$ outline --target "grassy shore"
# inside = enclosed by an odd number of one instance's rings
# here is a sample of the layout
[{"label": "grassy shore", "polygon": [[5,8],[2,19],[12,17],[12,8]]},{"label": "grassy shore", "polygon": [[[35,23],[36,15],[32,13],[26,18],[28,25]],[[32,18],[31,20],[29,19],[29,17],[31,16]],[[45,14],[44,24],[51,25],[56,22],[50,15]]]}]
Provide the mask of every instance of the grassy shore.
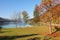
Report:
[{"label": "grassy shore", "polygon": [[[50,37],[52,38],[49,40],[54,40],[52,39],[56,40],[58,40],[54,38],[56,37],[50,36],[49,35],[49,27],[47,26],[33,26],[35,27],[31,27],[19,28],[8,28],[2,29],[2,32],[0,34],[0,39],[5,39],[3,38],[10,40],[14,39],[15,40],[26,40],[36,37],[41,38],[39,39],[44,40],[45,37],[49,38]],[[54,29],[53,28],[53,30],[54,30]]]}]

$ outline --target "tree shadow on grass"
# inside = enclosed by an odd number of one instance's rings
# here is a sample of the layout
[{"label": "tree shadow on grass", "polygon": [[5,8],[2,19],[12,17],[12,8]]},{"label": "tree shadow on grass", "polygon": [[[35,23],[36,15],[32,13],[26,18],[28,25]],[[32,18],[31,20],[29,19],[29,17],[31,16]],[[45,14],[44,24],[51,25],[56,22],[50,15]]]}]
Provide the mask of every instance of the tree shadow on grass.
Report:
[{"label": "tree shadow on grass", "polygon": [[5,33],[2,31],[0,31],[0,33]]},{"label": "tree shadow on grass", "polygon": [[38,34],[27,34],[29,35],[25,35],[15,36],[0,36],[0,40],[12,40],[18,38],[22,38],[32,36],[40,35]]},{"label": "tree shadow on grass", "polygon": [[55,28],[55,30],[57,30],[52,33],[53,34],[59,31],[60,31],[60,27],[59,29],[57,25]]},{"label": "tree shadow on grass", "polygon": [[12,31],[5,31],[1,30],[0,33],[10,32]]}]

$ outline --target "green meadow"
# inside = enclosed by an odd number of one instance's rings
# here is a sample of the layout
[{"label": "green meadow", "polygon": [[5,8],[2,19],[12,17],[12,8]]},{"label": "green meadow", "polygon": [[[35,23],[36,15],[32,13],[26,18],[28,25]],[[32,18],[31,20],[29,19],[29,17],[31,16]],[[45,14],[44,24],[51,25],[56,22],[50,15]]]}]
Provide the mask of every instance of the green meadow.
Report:
[{"label": "green meadow", "polygon": [[[38,38],[41,40],[46,40],[44,39],[49,40],[56,40],[56,38],[52,36],[49,36],[49,27],[44,25],[42,26],[35,26],[31,27],[19,28],[4,28],[0,31],[2,31],[0,34],[0,40],[33,40],[33,38]],[[54,28],[53,30],[55,30]],[[35,40],[36,39],[34,39],[34,40]]]}]

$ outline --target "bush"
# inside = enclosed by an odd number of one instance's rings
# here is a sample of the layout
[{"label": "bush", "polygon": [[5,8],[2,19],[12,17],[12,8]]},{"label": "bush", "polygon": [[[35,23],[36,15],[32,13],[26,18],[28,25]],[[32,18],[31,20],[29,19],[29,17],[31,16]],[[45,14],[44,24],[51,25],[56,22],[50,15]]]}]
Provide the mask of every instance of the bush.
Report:
[{"label": "bush", "polygon": [[0,25],[0,33],[2,29],[2,28]]}]

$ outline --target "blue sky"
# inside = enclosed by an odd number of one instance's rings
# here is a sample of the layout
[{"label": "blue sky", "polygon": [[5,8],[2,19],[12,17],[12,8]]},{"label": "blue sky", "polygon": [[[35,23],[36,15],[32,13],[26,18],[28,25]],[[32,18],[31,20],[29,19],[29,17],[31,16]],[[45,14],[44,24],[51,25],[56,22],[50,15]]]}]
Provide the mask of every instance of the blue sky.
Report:
[{"label": "blue sky", "polygon": [[36,4],[40,4],[41,2],[41,0],[0,0],[0,17],[7,18],[11,18],[11,17],[14,13],[15,12],[19,12],[20,10],[20,12],[24,10],[26,10],[29,14],[29,15],[32,19],[33,15],[33,12],[36,5]]}]

